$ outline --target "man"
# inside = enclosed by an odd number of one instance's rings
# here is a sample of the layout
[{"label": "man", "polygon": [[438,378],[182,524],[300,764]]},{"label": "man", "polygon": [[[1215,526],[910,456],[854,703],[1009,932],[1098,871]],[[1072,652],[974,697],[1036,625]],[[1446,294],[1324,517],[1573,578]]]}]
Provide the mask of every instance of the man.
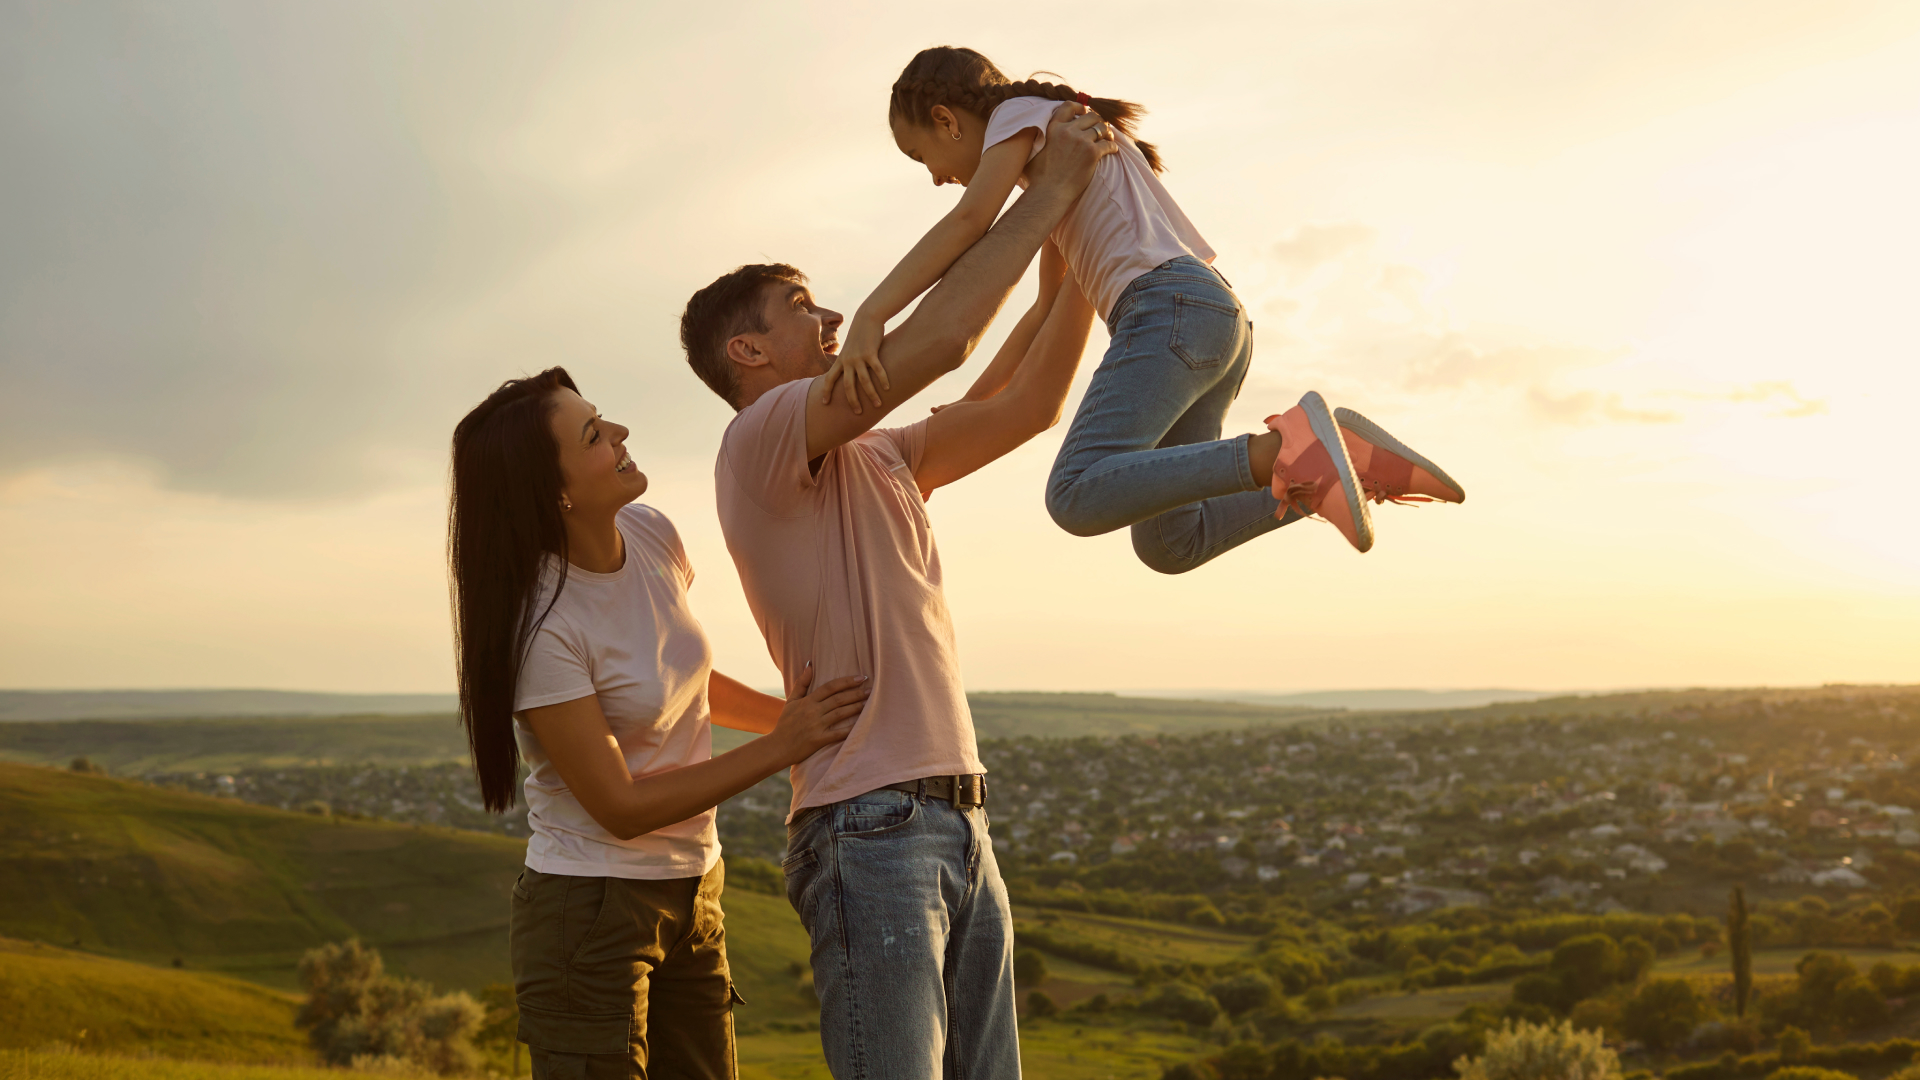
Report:
[{"label": "man", "polygon": [[739,412],[723,439],[715,474],[719,517],[748,599],[791,695],[814,680],[869,675],[873,692],[849,739],[795,767],[786,874],[788,893],[810,935],[825,1057],[836,1078],[1017,1078],[1019,1066],[1011,968],[1011,917],[986,828],[985,787],[923,497],[1004,455],[1057,421],[1093,315],[1051,246],[1042,260],[1040,298],[1003,347],[1023,358],[1006,388],[984,400],[959,402],[907,428],[874,429],[894,408],[964,361],[1013,286],[1114,143],[1098,117],[1069,104],[1057,112],[1044,149],[1029,166],[1030,188],[882,343],[886,385],[861,398],[825,403],[813,387],[831,363],[841,316],[814,301],[800,272],[782,264],[741,267],[694,295],[683,317],[682,339],[695,372]]}]

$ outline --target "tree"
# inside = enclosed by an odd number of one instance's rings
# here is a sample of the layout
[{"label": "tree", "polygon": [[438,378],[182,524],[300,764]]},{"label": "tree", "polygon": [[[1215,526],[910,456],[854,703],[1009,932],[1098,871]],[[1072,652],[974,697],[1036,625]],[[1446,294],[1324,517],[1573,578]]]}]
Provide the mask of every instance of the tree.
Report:
[{"label": "tree", "polygon": [[1536,1025],[1524,1022],[1503,1028],[1489,1036],[1484,1054],[1477,1058],[1460,1057],[1453,1066],[1462,1080],[1539,1080],[1550,1077],[1554,1080],[1614,1080],[1622,1075],[1618,1055],[1605,1047],[1601,1032],[1576,1030],[1569,1021],[1556,1024]]},{"label": "tree", "polygon": [[1037,1019],[1051,1017],[1057,1014],[1058,1008],[1053,999],[1042,991],[1033,989],[1028,996],[1027,1003],[1029,1017]]},{"label": "tree", "polygon": [[1229,1016],[1236,1017],[1252,1010],[1266,1006],[1273,997],[1273,985],[1268,979],[1256,973],[1247,973],[1228,979],[1217,981],[1209,987],[1209,992]]},{"label": "tree", "polygon": [[1220,1008],[1214,1000],[1196,988],[1184,983],[1168,983],[1154,996],[1141,1002],[1139,1008],[1142,1012],[1198,1026],[1210,1026],[1219,1014]]},{"label": "tree", "polygon": [[1558,978],[1566,989],[1569,1003],[1591,996],[1615,981],[1620,967],[1620,950],[1614,940],[1606,934],[1595,933],[1571,938],[1563,942],[1555,949],[1549,964],[1549,973]]},{"label": "tree", "polygon": [[1777,1049],[1779,1061],[1784,1064],[1798,1063],[1807,1061],[1811,1053],[1811,1040],[1808,1032],[1798,1027],[1788,1026],[1781,1031],[1777,1038]]},{"label": "tree", "polygon": [[1666,1050],[1684,1042],[1704,1016],[1703,1005],[1689,983],[1681,979],[1664,978],[1648,981],[1624,1006],[1620,1017],[1623,1032],[1655,1050]]},{"label": "tree", "polygon": [[1049,972],[1043,955],[1032,949],[1017,950],[1013,959],[1014,975],[1016,984],[1030,987],[1037,986],[1047,980]]},{"label": "tree", "polygon": [[1910,936],[1920,936],[1920,896],[1903,900],[1899,905],[1895,915],[1895,922],[1900,931]]},{"label": "tree", "polygon": [[1751,994],[1753,980],[1750,926],[1742,887],[1735,886],[1731,893],[1728,921],[1728,934],[1732,971],[1734,1001],[1736,1018],[1744,1018]]}]

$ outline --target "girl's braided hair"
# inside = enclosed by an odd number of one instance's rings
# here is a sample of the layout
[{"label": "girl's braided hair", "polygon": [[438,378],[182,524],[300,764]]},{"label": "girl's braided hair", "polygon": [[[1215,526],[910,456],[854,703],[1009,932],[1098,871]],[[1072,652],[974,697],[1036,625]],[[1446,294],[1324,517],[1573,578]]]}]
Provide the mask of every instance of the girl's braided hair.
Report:
[{"label": "girl's braided hair", "polygon": [[[1016,97],[1036,97],[1068,102],[1079,100],[1079,93],[1068,85],[1031,79],[1011,82],[989,59],[969,48],[943,46],[921,50],[908,64],[892,87],[888,116],[924,128],[932,125],[931,109],[936,105],[964,109],[984,121],[999,104]],[[1089,107],[1132,140],[1156,174],[1165,169],[1155,145],[1137,140],[1135,126],[1146,111],[1138,104],[1118,99],[1090,97]]]}]

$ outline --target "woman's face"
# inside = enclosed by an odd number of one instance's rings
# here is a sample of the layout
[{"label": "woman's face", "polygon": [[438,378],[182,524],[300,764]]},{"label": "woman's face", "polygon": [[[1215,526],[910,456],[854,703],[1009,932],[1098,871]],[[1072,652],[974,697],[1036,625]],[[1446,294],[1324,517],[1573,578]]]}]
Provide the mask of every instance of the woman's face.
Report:
[{"label": "woman's face", "polygon": [[647,490],[648,481],[629,456],[624,444],[629,429],[599,417],[597,410],[572,390],[562,389],[554,394],[550,428],[559,451],[564,496],[573,508],[572,513],[611,512],[634,501]]},{"label": "woman's face", "polygon": [[969,184],[979,165],[984,143],[984,122],[966,110],[955,110],[937,104],[931,111],[931,125],[923,127],[895,118],[889,120],[898,149],[911,159],[927,168],[936,187],[951,183],[965,186]]}]

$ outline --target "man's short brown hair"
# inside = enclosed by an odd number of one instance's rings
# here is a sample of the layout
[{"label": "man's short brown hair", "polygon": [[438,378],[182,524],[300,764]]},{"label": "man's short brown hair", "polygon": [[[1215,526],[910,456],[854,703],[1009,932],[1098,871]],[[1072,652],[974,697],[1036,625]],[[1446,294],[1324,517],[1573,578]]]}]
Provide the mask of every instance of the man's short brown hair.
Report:
[{"label": "man's short brown hair", "polygon": [[735,366],[726,356],[726,343],[741,333],[765,333],[769,328],[764,317],[763,294],[769,284],[803,285],[807,280],[804,274],[788,264],[748,264],[732,270],[692,295],[682,315],[680,335],[689,363],[695,373],[720,397],[738,410],[739,378]]}]

